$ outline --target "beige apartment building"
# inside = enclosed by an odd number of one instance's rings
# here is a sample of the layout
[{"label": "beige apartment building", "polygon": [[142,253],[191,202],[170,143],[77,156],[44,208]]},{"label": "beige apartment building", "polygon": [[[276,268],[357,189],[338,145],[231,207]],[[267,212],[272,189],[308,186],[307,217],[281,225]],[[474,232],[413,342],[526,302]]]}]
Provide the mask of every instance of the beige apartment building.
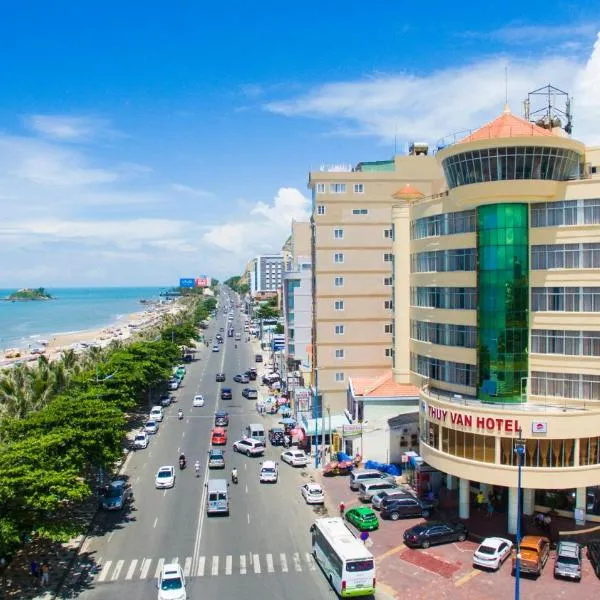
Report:
[{"label": "beige apartment building", "polygon": [[317,369],[312,377],[323,400],[323,406],[335,410],[346,408],[349,377],[355,376],[378,376],[392,366],[393,342],[393,295],[392,206],[399,201],[394,197],[408,185],[415,186],[428,195],[438,192],[443,181],[438,161],[427,154],[427,145],[413,144],[409,155],[397,156],[391,161],[361,162],[354,168],[333,167],[310,172],[308,186],[312,192],[313,203],[311,220],[312,230],[311,247],[313,270],[313,305],[312,366]]},{"label": "beige apartment building", "polygon": [[523,512],[556,510],[561,515],[600,521],[600,249],[600,148],[590,148],[556,128],[531,123],[505,110],[500,116],[459,142],[443,148],[435,157],[444,173],[447,191],[435,194],[418,186],[413,196],[397,203],[393,211],[396,282],[407,282],[396,287],[396,346],[394,374],[397,381],[409,381],[420,387],[420,453],[425,461],[446,474],[449,489],[458,484],[461,517],[468,518],[470,494],[478,488],[505,499],[508,512],[508,530],[515,533],[518,510],[518,461],[522,457]]}]

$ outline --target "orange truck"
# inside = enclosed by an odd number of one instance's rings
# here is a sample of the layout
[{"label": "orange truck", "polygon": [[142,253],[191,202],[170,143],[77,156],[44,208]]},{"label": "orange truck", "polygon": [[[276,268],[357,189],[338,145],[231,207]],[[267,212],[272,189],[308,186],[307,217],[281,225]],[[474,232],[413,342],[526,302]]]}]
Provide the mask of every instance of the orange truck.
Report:
[{"label": "orange truck", "polygon": [[[520,572],[531,574],[540,575],[550,555],[550,540],[542,536],[525,536],[521,539],[520,546],[520,552],[521,556],[520,563]],[[512,571],[514,576],[516,570],[516,563],[517,551],[515,545],[512,552]]]}]

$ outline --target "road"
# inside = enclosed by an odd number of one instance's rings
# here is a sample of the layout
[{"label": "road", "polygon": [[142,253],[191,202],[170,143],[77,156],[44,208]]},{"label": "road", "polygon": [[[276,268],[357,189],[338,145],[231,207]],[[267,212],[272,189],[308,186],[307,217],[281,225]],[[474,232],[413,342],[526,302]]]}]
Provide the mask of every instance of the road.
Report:
[{"label": "road", "polygon": [[[265,597],[294,600],[336,598],[310,554],[309,526],[317,514],[301,500],[299,489],[307,474],[280,462],[280,475],[278,484],[260,484],[258,480],[259,458],[248,458],[233,452],[232,445],[246,424],[264,420],[266,429],[273,418],[256,414],[255,402],[240,396],[244,385],[233,382],[232,376],[255,365],[251,344],[226,338],[219,353],[203,348],[195,362],[188,365],[182,388],[176,392],[177,403],[166,409],[164,421],[146,449],[135,452],[128,459],[125,469],[134,489],[134,503],[121,514],[103,514],[100,530],[84,542],[82,553],[97,569],[97,573],[75,597],[85,600],[144,599],[156,596],[156,577],[163,563],[177,561],[182,565],[187,581],[188,599],[218,597],[244,600]],[[228,477],[234,465],[239,470],[239,484],[230,486],[231,512],[229,517],[207,517],[205,507],[205,483],[208,478]],[[208,471],[207,458],[214,412],[221,409],[230,412],[225,471]],[[175,488],[157,491],[154,486],[155,473],[161,465],[175,465],[177,472]],[[220,326],[226,328],[225,316],[220,314],[205,333],[212,339]],[[233,388],[233,400],[220,400],[220,390],[223,385]],[[182,450],[188,459],[188,468],[181,473],[176,460]],[[204,408],[192,408],[192,398],[197,393],[205,395]],[[281,451],[267,444],[266,458],[278,458]],[[215,382],[215,373],[226,372],[227,380],[224,384]],[[192,465],[197,458],[201,461],[200,477],[196,477]],[[235,329],[242,328],[241,316],[236,313]],[[177,419],[177,410],[180,406],[184,412],[183,422]]]}]

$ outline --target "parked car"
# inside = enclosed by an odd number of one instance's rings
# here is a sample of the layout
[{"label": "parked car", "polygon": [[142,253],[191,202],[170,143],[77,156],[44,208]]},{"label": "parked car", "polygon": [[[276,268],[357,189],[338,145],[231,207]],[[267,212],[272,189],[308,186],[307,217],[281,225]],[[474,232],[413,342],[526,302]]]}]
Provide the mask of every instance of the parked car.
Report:
[{"label": "parked car", "polygon": [[268,430],[268,436],[270,443],[274,446],[282,446],[284,443],[285,432],[283,428],[279,427],[274,427]]},{"label": "parked car", "polygon": [[324,504],[325,499],[324,494],[322,487],[318,484],[314,483],[309,483],[301,486],[301,493],[307,504]]},{"label": "parked car", "polygon": [[359,485],[365,481],[380,480],[395,481],[394,477],[374,469],[356,469],[351,472],[349,479],[349,485],[351,490],[356,491],[359,489]]},{"label": "parked car", "polygon": [[346,520],[353,524],[360,531],[372,531],[378,529],[379,525],[378,519],[375,513],[371,508],[365,507],[357,507],[348,509],[345,514]]},{"label": "parked car", "polygon": [[587,555],[597,577],[600,577],[600,542],[590,542],[587,546]]},{"label": "parked car", "polygon": [[159,426],[157,421],[153,420],[149,420],[145,423],[144,430],[149,434],[155,434],[158,432]]},{"label": "parked car", "polygon": [[308,462],[308,456],[301,450],[292,450],[285,450],[281,455],[281,460],[285,462],[294,467],[302,467],[307,466]]},{"label": "parked car", "polygon": [[225,411],[217,411],[215,414],[215,426],[220,427],[227,427],[229,423],[229,414]]},{"label": "parked car", "polygon": [[204,400],[203,395],[199,394],[198,394],[194,396],[193,403],[193,407],[203,407],[204,405]]},{"label": "parked car", "polygon": [[171,564],[164,564],[158,577],[158,600],[187,600],[187,596],[185,578],[181,565],[176,562]]},{"label": "parked car", "polygon": [[149,441],[149,437],[147,431],[141,431],[136,434],[133,441],[133,445],[134,449],[144,449],[148,447]]},{"label": "parked car", "polygon": [[381,505],[381,517],[395,521],[402,517],[419,517],[428,518],[437,505],[437,502],[419,498],[408,494],[404,497],[388,498],[384,499]]},{"label": "parked car", "polygon": [[226,376],[225,373],[217,373],[216,376],[216,382],[223,382],[226,380]]},{"label": "parked car", "polygon": [[372,497],[380,491],[396,489],[399,488],[395,481],[380,480],[374,480],[372,481],[368,481],[362,482],[359,486],[358,498],[363,502],[367,503],[371,501]]},{"label": "parked car", "polygon": [[242,392],[242,396],[250,400],[256,400],[258,397],[258,392],[255,388],[251,388],[247,387],[248,388],[244,388]]},{"label": "parked car", "polygon": [[473,565],[485,569],[498,570],[504,561],[511,555],[513,544],[510,540],[499,537],[488,537],[478,546],[473,555]]},{"label": "parked car", "polygon": [[257,370],[254,368],[250,368],[249,370],[245,372],[245,374],[249,379],[251,381],[255,381],[257,378]]},{"label": "parked car", "polygon": [[232,389],[227,387],[228,388],[222,388],[221,393],[221,400],[225,400],[232,399],[233,397],[232,393]]},{"label": "parked car", "polygon": [[115,480],[108,485],[101,499],[101,507],[105,510],[120,510],[124,508],[126,504],[133,499],[133,493],[130,485],[125,480]]},{"label": "parked car", "polygon": [[161,406],[153,406],[150,412],[149,418],[156,421],[160,422],[164,419],[164,414],[163,410]]},{"label": "parked car", "polygon": [[582,548],[579,543],[568,541],[562,541],[558,543],[554,568],[554,577],[566,578],[581,582],[582,570]]},{"label": "parked car", "polygon": [[[543,536],[525,536],[521,539],[520,546],[520,569],[521,573],[526,573],[540,575],[550,555],[550,540]],[[516,567],[516,550],[513,546],[512,555],[512,572],[515,573]]]},{"label": "parked car", "polygon": [[257,363],[261,363],[263,362],[263,358],[262,354],[256,354],[255,357],[255,362]]},{"label": "parked car", "polygon": [[162,407],[166,407],[170,406],[173,400],[173,397],[169,394],[162,394],[160,398],[160,404]]},{"label": "parked car", "polygon": [[454,522],[432,521],[418,524],[406,530],[403,537],[406,545],[413,548],[419,547],[425,549],[429,548],[432,545],[457,541],[461,542],[466,540],[468,533],[464,524],[460,522]]},{"label": "parked car", "polygon": [[407,490],[398,488],[400,489],[395,489],[385,490],[381,491],[374,495],[372,499],[371,504],[373,508],[379,510],[381,509],[381,505],[384,499],[400,498],[411,497],[416,497],[414,494]]},{"label": "parked car", "polygon": [[209,451],[208,464],[209,469],[215,468],[216,469],[221,469],[225,468],[225,460],[223,450],[219,449],[212,449]]},{"label": "parked car", "polygon": [[234,452],[237,452],[245,454],[248,456],[260,456],[264,454],[265,448],[264,444],[258,440],[250,438],[245,438],[234,442],[233,447]]},{"label": "parked car", "polygon": [[175,479],[175,470],[173,466],[161,466],[157,472],[155,479],[155,487],[160,489],[165,488],[170,488],[174,487]]},{"label": "parked car", "polygon": [[174,379],[169,380],[168,385],[168,389],[172,391],[178,390],[180,382],[179,381],[177,378],[172,378]]},{"label": "parked car", "polygon": [[219,352],[220,350],[220,348],[218,344],[214,344],[212,347],[212,352]]}]

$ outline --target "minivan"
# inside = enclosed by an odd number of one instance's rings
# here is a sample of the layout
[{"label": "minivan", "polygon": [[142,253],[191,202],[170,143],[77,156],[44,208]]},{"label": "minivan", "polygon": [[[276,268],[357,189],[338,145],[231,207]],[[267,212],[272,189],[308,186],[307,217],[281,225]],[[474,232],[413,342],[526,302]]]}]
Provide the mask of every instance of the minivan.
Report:
[{"label": "minivan", "polygon": [[261,424],[249,424],[246,428],[244,433],[245,437],[255,439],[260,441],[264,444],[266,444],[266,438],[264,426]]},{"label": "minivan", "polygon": [[381,504],[381,518],[388,519],[395,521],[402,517],[419,517],[428,518],[436,506],[437,502],[415,497],[406,493],[403,497],[397,497],[385,498]]},{"label": "minivan", "polygon": [[349,480],[350,489],[354,491],[358,491],[360,483],[367,481],[371,481],[380,479],[382,480],[395,481],[394,477],[386,474],[374,469],[358,469],[351,472]]},{"label": "minivan", "polygon": [[222,514],[229,515],[229,506],[228,483],[226,479],[212,479],[207,482],[207,514]]},{"label": "minivan", "polygon": [[366,480],[359,484],[359,492],[358,497],[363,502],[370,502],[373,496],[381,491],[390,490],[394,490],[398,488],[398,486],[395,481],[383,480]]},{"label": "minivan", "polygon": [[570,579],[577,581],[581,581],[582,559],[581,545],[577,542],[565,541],[560,541],[557,546],[556,557],[554,568],[554,578],[560,577]]}]

